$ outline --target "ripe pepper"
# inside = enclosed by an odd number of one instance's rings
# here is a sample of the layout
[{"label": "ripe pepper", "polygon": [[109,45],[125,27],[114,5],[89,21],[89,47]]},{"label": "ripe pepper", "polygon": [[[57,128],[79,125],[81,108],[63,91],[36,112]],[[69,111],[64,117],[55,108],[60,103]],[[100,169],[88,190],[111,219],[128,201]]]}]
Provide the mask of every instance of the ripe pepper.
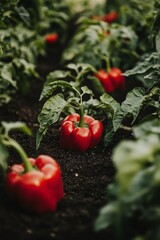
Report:
[{"label": "ripe pepper", "polygon": [[122,71],[118,68],[112,67],[114,68],[110,68],[108,72],[103,69],[99,70],[95,75],[100,81],[101,82],[103,87],[104,87],[105,91],[110,93],[115,91],[116,90],[121,89],[119,90],[124,90],[125,86],[125,79],[123,75],[122,76]]},{"label": "ripe pepper", "polygon": [[47,34],[45,37],[45,39],[46,43],[51,44],[52,44],[58,41],[58,34],[56,33],[50,33],[52,34]]},{"label": "ripe pepper", "polygon": [[103,18],[103,21],[110,23],[115,22],[118,18],[118,13],[116,11],[112,11],[110,12],[104,16],[103,16],[102,20]]},{"label": "ripe pepper", "polygon": [[109,72],[109,76],[111,79],[111,80],[113,83],[115,89],[119,89],[124,90],[125,86],[125,79],[123,75],[122,76],[122,71],[118,68],[112,67],[114,68],[111,68]]},{"label": "ripe pepper", "polygon": [[103,21],[108,23],[112,23],[115,22],[118,18],[118,13],[117,12],[113,10],[113,11],[110,12],[106,14],[101,16],[102,15],[94,15],[90,17],[94,20],[101,21]]},{"label": "ripe pepper", "polygon": [[60,167],[56,160],[46,155],[39,155],[36,159],[30,158],[28,160],[28,169],[26,172],[26,167],[22,164],[15,164],[10,167],[9,171],[6,176],[6,189],[10,197],[13,199],[25,209],[33,212],[42,213],[50,211],[53,212],[56,210],[57,204],[58,201],[63,198],[64,193],[63,190],[63,186],[61,174]]},{"label": "ripe pepper", "polygon": [[102,69],[98,71],[95,75],[100,81],[106,92],[110,92],[109,93],[114,91],[114,86],[112,81],[110,77],[108,72],[107,72],[103,69]]},{"label": "ripe pepper", "polygon": [[66,117],[63,121],[61,125],[60,138],[60,146],[66,149],[71,149],[76,151],[80,151],[84,152],[85,151],[89,148],[96,146],[99,142],[103,132],[103,125],[101,121],[97,120],[96,120],[90,116],[86,115],[83,116],[76,113],[75,114],[71,114]]}]

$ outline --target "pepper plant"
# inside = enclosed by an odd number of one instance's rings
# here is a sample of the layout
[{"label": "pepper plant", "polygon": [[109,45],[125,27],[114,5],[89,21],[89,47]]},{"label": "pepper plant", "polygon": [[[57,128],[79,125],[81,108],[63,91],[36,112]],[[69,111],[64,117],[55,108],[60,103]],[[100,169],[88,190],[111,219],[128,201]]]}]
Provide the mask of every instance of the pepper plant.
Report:
[{"label": "pepper plant", "polygon": [[[99,21],[90,19],[85,17],[81,17],[77,22],[76,31],[69,45],[64,52],[62,58],[63,62],[67,63],[71,62],[80,63],[78,62],[88,63],[92,64],[95,68],[99,69],[103,67],[104,61],[104,56],[109,56],[112,66],[119,67],[125,70],[132,66],[133,62],[140,58],[136,50],[138,41],[137,43],[138,38],[135,31],[129,26],[125,26],[115,23],[110,25],[103,21]],[[128,60],[127,62],[125,61],[126,57]]]},{"label": "pepper plant", "polygon": [[[25,210],[38,213],[42,213],[50,211],[53,212],[57,209],[57,202],[63,198],[63,186],[61,174],[60,167],[56,160],[49,156],[45,155],[39,155],[36,159],[32,158],[28,158],[24,150],[19,143],[10,136],[10,132],[14,130],[20,130],[28,134],[31,134],[30,130],[25,124],[21,122],[17,122],[13,123],[2,122],[0,129],[0,138],[1,160],[0,164],[4,171],[4,181],[6,191],[10,199],[14,201],[20,205]],[[12,148],[16,150],[21,158],[22,163],[14,164],[8,168],[7,163],[8,153],[7,148]]]},{"label": "pepper plant", "polygon": [[157,240],[160,238],[159,227],[160,216],[159,215],[159,208],[160,170],[159,166],[160,144],[160,119],[152,115],[147,118],[140,125],[134,126],[133,131],[135,139],[131,140],[123,141],[114,149],[112,157],[116,170],[116,175],[112,183],[107,190],[108,203],[100,210],[99,215],[95,223],[95,228],[97,231],[109,229],[112,239],[121,240],[119,239],[134,240],[140,239],[149,240],[153,239]]},{"label": "pepper plant", "polygon": [[[39,0],[30,1],[22,0],[15,0],[13,1],[2,1],[0,4],[0,14],[1,18],[0,23],[0,94],[0,105],[7,103],[11,100],[13,95],[18,91],[23,94],[28,94],[30,89],[31,81],[32,81],[39,76],[36,70],[36,65],[38,57],[46,54],[48,42],[45,37],[50,33],[57,35],[58,46],[66,41],[67,36],[66,32],[67,32],[71,15],[67,4],[63,3],[59,4],[58,1],[51,2],[46,0],[39,1]],[[55,42],[52,41],[52,48]],[[61,13],[66,9],[66,13]]]},{"label": "pepper plant", "polygon": [[[45,84],[42,92],[40,98],[41,101],[44,98],[49,98],[44,104],[38,118],[40,124],[36,140],[37,149],[38,148],[43,137],[46,133],[49,127],[60,120],[60,117],[63,113],[63,116],[69,115],[63,120],[61,127],[61,132],[60,143],[62,147],[75,150],[84,151],[91,147],[97,145],[100,140],[103,131],[103,127],[101,121],[95,120],[91,117],[86,115],[89,111],[89,105],[91,109],[96,103],[96,99],[93,98],[93,94],[91,90],[85,86],[81,87],[79,85],[79,81],[82,76],[90,69],[90,65],[81,64],[77,65],[71,64],[68,67],[76,72],[76,76],[70,75],[70,71],[68,72],[56,71],[50,74]],[[66,80],[68,76],[76,80],[70,82]],[[88,99],[86,99],[86,95],[88,95]]]}]

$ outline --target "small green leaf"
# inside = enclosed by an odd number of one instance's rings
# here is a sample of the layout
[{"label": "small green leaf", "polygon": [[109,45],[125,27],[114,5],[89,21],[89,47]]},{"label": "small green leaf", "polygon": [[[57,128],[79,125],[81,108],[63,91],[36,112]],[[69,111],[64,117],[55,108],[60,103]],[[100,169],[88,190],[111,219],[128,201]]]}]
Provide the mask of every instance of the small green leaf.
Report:
[{"label": "small green leaf", "polygon": [[81,87],[81,89],[83,94],[87,94],[91,96],[93,95],[93,94],[92,90],[87,87],[88,86],[85,86]]},{"label": "small green leaf", "polygon": [[68,63],[67,68],[77,71],[75,72],[77,73],[81,72],[81,74],[86,73],[88,71],[96,72],[95,71],[95,70],[93,66],[89,64],[85,63],[74,64],[72,63],[70,64],[69,65]]}]

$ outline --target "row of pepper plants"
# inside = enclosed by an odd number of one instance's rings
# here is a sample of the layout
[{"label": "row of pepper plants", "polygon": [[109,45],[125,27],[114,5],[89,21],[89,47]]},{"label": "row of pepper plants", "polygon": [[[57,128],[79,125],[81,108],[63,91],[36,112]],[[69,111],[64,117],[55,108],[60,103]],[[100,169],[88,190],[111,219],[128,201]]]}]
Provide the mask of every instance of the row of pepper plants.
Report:
[{"label": "row of pepper plants", "polygon": [[[56,25],[55,31],[60,34],[65,25],[64,41],[54,35],[47,36],[48,41],[54,45],[56,41],[63,45],[65,40],[68,28],[64,23],[69,15],[74,21],[74,33],[64,50],[61,59],[61,68],[49,73],[43,87],[40,98],[44,103],[38,117],[39,127],[36,138],[36,144],[37,150],[43,141],[43,137],[54,124],[58,124],[60,131],[60,146],[67,150],[84,152],[101,144],[106,152],[114,139],[119,135],[121,130],[129,132],[133,140],[122,141],[113,151],[113,161],[117,171],[113,182],[107,189],[108,204],[101,209],[95,224],[95,230],[99,231],[109,229],[106,234],[111,231],[112,239],[128,239],[141,240],[160,239],[158,226],[159,218],[159,157],[160,147],[159,129],[160,125],[159,104],[160,91],[159,87],[160,47],[159,20],[160,0],[152,0],[108,1],[103,5],[99,5],[91,9],[86,8],[81,12],[74,14],[70,6],[65,17],[66,7],[62,13],[57,13],[57,9],[54,5],[55,12],[59,16],[52,14],[50,1],[45,0],[42,5],[38,2],[38,18],[36,26],[26,27],[27,31],[35,31],[36,35],[27,47],[33,57],[33,45],[35,51],[35,42],[40,41],[39,47],[44,55],[45,34]],[[47,156],[40,156],[36,159],[28,159],[24,152],[14,140],[9,137],[9,130],[18,128],[28,133],[29,129],[22,123],[1,123],[1,150],[3,163],[7,156],[6,146],[15,146],[24,161],[23,165],[13,165],[7,175],[8,193],[17,200],[22,206],[33,207],[33,211],[43,212],[56,209],[56,204],[63,196],[63,186],[59,166],[54,160]],[[14,5],[16,14],[15,19],[21,18],[26,24],[33,9],[23,7],[15,0]],[[29,184],[33,184],[32,193],[36,201],[32,204],[33,200],[30,193]],[[10,83],[13,88],[11,71],[7,69],[5,73],[9,74]],[[4,30],[8,23],[8,15],[5,10],[2,15],[7,16],[7,23],[3,20]],[[38,179],[40,187],[35,187],[35,179]],[[47,20],[43,15],[44,10],[49,14]],[[48,208],[43,209],[43,204],[46,200]],[[6,46],[2,46],[3,53],[7,51]],[[17,72],[16,76],[22,76],[23,72]],[[24,57],[23,61],[33,62]],[[7,2],[5,8],[12,7]],[[10,63],[10,69],[13,64],[13,58]],[[21,27],[16,22],[15,27]],[[46,192],[42,194],[43,186]],[[39,50],[34,52],[39,55]],[[55,6],[61,6],[60,2]],[[25,199],[20,193],[24,193]],[[135,229],[136,223],[139,227]],[[35,53],[34,58],[38,56]]]},{"label": "row of pepper plants", "polygon": [[[58,49],[67,42],[68,34],[68,26],[72,16],[68,4],[61,1],[37,0],[32,1],[22,0],[4,1],[0,2],[0,106],[3,106],[11,101],[16,95],[22,98],[26,95],[29,95],[30,88],[36,78],[41,78],[38,73],[37,68],[37,63],[38,57],[46,56],[48,46],[55,44]],[[4,178],[4,185],[8,195],[14,202],[27,210],[40,213],[48,211],[54,212],[57,206],[57,202],[63,197],[64,193],[60,167],[58,163],[54,158],[45,155],[41,155],[36,158],[29,158],[24,150],[18,142],[11,137],[11,131],[21,131],[31,136],[31,131],[25,123],[19,122],[4,122],[1,115],[0,134],[0,156],[1,174]],[[13,164],[10,168],[7,161],[9,155],[8,148],[14,148],[19,154],[22,164]]]}]

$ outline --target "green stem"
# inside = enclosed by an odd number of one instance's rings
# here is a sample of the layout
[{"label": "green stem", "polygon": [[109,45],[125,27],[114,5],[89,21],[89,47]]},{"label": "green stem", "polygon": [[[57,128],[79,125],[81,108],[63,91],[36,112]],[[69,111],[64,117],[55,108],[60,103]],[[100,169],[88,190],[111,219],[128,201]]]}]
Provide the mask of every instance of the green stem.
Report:
[{"label": "green stem", "polygon": [[80,118],[79,127],[84,127],[84,111],[83,106],[82,97],[81,95],[80,109]]},{"label": "green stem", "polygon": [[105,58],[106,66],[106,71],[109,72],[111,68],[110,63],[110,58],[108,57]]},{"label": "green stem", "polygon": [[7,140],[7,145],[11,146],[16,149],[16,150],[19,154],[24,164],[25,170],[25,171],[29,171],[33,169],[31,164],[28,159],[28,157],[25,152],[22,148],[15,140],[11,139],[10,138],[8,142]]},{"label": "green stem", "polygon": [[74,89],[74,90],[76,93],[80,98],[80,102],[79,106],[80,112],[80,118],[79,127],[84,127],[84,112],[83,103],[82,96],[79,91],[75,88]]},{"label": "green stem", "polygon": [[35,0],[35,3],[37,11],[38,16],[38,20],[42,19],[42,7],[43,1],[41,0]]},{"label": "green stem", "polygon": [[121,127],[120,125],[120,129],[130,132],[134,131],[133,130],[132,127],[130,127],[122,125]]},{"label": "green stem", "polygon": [[79,127],[84,127],[84,113],[83,106],[81,106],[80,109],[80,118]]}]

